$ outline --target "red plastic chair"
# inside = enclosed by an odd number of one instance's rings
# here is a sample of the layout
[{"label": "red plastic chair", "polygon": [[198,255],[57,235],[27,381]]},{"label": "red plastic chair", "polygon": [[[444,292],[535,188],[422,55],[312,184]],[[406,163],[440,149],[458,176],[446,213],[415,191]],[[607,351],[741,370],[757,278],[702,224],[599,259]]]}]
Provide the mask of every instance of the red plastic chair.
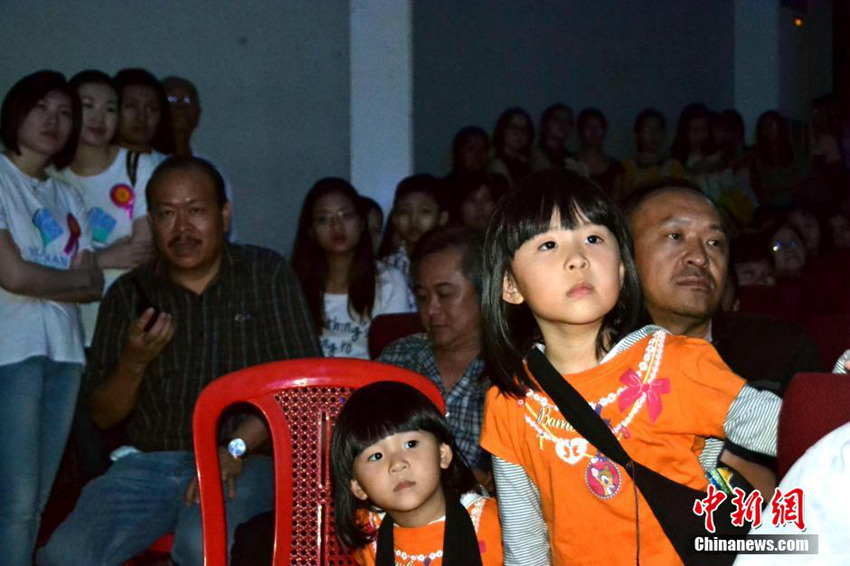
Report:
[{"label": "red plastic chair", "polygon": [[376,316],[371,322],[368,334],[368,351],[371,359],[376,359],[387,345],[396,340],[409,335],[425,331],[418,313],[397,313]]},{"label": "red plastic chair", "polygon": [[799,373],[793,377],[785,392],[779,418],[777,448],[777,476],[780,481],[793,464],[816,442],[840,426],[850,421],[850,376],[830,373]]},{"label": "red plastic chair", "polygon": [[193,418],[195,452],[199,475],[199,486],[203,527],[205,566],[227,566],[226,522],[217,447],[218,418],[225,409],[235,403],[250,403],[263,414],[270,428],[275,461],[275,521],[274,566],[314,566],[320,564],[331,566],[346,566],[353,563],[337,542],[334,531],[330,471],[328,456],[332,426],[344,401],[354,389],[376,381],[394,381],[406,383],[422,391],[441,411],[445,410],[444,402],[435,383],[417,373],[381,363],[361,360],[316,358],[269,363],[248,368],[223,376],[206,387],[201,393],[195,407]]}]

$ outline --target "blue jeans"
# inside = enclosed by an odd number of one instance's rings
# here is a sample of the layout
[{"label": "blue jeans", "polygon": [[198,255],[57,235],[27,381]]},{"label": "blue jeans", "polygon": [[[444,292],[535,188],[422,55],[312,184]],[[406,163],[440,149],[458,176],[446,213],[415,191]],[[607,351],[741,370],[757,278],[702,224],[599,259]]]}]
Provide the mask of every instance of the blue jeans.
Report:
[{"label": "blue jeans", "polygon": [[0,490],[0,564],[7,566],[29,566],[32,562],[32,555],[42,513],[49,497],[68,437],[81,378],[82,364],[55,362],[43,356],[36,356],[17,363],[0,366],[0,476],[2,483]]},{"label": "blue jeans", "polygon": [[[163,535],[172,532],[176,535],[171,557],[180,566],[201,566],[203,562],[201,522],[199,504],[184,504],[184,493],[189,482],[195,475],[194,456],[189,452],[134,453],[120,459],[102,476],[95,479],[85,487],[74,510],[65,522],[56,530],[48,544],[38,552],[37,563],[41,566],[117,566],[143,551]],[[246,459],[242,475],[237,479],[235,500],[226,500],[228,539],[232,542],[235,528],[255,515],[273,508],[273,465],[270,457],[252,456]]]}]

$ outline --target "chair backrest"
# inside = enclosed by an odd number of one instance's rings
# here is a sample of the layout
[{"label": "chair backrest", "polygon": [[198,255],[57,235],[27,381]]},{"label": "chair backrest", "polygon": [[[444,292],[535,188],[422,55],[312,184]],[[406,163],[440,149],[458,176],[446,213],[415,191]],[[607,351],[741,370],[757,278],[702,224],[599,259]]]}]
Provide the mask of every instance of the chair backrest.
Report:
[{"label": "chair backrest", "polygon": [[387,345],[396,340],[415,333],[424,332],[424,328],[418,313],[396,313],[377,316],[371,321],[368,336],[368,348],[370,358],[376,359]]},{"label": "chair backrest", "polygon": [[353,390],[375,381],[394,381],[406,383],[420,390],[444,413],[445,405],[437,386],[427,378],[417,373],[377,362],[349,359],[323,359],[317,358],[268,363],[244,369],[224,376],[209,384],[201,393],[194,409],[193,429],[203,524],[203,545],[206,566],[226,566],[228,544],[217,445],[218,420],[224,410],[235,403],[246,403],[254,406],[263,414],[270,428],[275,470],[275,541],[274,566],[304,566],[311,565],[346,566],[353,563],[337,541],[334,530],[330,470],[328,458],[332,427],[342,405]]},{"label": "chair backrest", "polygon": [[799,373],[792,378],[785,392],[779,418],[777,454],[777,479],[781,480],[789,469],[806,451],[810,447],[830,432],[850,421],[850,376],[827,373]]}]

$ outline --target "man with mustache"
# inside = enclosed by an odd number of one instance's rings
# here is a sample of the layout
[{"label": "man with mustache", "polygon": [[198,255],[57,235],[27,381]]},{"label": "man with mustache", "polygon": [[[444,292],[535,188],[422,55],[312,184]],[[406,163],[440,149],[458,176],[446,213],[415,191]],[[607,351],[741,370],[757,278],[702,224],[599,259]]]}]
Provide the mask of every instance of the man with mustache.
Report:
[{"label": "man with mustache", "polygon": [[772,391],[781,396],[788,382],[796,372],[822,370],[816,346],[806,331],[795,324],[767,317],[737,313],[724,314],[720,310],[720,303],[729,268],[729,239],[727,226],[713,203],[695,186],[681,180],[667,180],[636,195],[626,207],[635,247],[635,260],[644,293],[646,310],[653,321],[674,333],[709,340],[733,371],[755,386]]},{"label": "man with mustache", "polygon": [[[224,239],[231,213],[220,174],[209,162],[193,157],[170,157],[154,171],[146,190],[150,223],[159,258],[119,278],[102,301],[84,384],[93,419],[102,429],[125,423],[128,446],[113,452],[113,467],[85,487],[75,509],[37,557],[40,565],[122,564],[166,533],[176,534],[171,558],[182,566],[203,564],[192,433],[192,410],[201,389],[219,376],[253,365],[283,359],[321,356],[308,308],[295,275],[281,256],[271,250],[231,244]],[[250,453],[268,437],[261,420],[250,416],[223,425],[220,461],[228,499],[227,520],[231,539],[236,526],[273,506],[272,459]]]}]

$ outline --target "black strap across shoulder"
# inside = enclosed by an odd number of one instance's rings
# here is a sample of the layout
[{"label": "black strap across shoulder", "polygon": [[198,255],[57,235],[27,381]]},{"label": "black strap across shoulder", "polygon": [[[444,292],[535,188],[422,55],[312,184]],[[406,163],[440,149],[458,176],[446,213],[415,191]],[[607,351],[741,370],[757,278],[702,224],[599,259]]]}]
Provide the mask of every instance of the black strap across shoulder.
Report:
[{"label": "black strap across shoulder", "polygon": [[[693,507],[695,500],[706,498],[706,493],[676,482],[633,460],[626,451],[610,429],[588,403],[551,364],[544,354],[538,348],[532,348],[527,357],[528,368],[545,392],[556,404],[562,414],[578,433],[608,458],[624,468],[640,491],[666,535],[684,563],[689,566],[731,565],[735,558],[735,554],[698,554],[694,552],[694,536],[712,536],[704,528],[703,518],[694,514]],[[716,535],[746,535],[747,527],[737,527],[731,524],[731,504],[728,498],[714,513]]]}]

